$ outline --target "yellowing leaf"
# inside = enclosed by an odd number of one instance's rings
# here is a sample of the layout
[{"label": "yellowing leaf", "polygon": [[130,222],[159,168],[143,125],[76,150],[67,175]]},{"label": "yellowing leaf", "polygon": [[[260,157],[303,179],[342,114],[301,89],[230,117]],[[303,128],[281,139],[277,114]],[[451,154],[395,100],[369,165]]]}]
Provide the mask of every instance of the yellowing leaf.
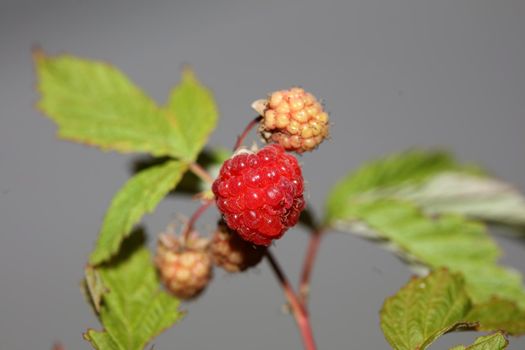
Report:
[{"label": "yellowing leaf", "polygon": [[131,231],[134,225],[140,221],[143,215],[153,211],[157,205],[165,196],[169,191],[176,187],[187,168],[186,164],[176,161],[167,161],[166,163],[149,168],[139,173],[129,180],[113,199],[104,220],[95,249],[91,254],[90,261],[91,265],[97,265],[109,259],[112,255],[116,254],[122,241]]}]

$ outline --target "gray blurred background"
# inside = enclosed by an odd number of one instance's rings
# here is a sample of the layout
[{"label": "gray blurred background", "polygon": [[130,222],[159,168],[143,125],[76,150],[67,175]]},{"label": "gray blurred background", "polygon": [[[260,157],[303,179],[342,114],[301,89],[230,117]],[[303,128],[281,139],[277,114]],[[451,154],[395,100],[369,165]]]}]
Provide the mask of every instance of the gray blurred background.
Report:
[{"label": "gray blurred background", "polygon": [[[90,349],[82,339],[83,330],[100,327],[79,290],[83,267],[111,198],[129,176],[133,156],[108,153],[55,139],[55,126],[32,108],[37,99],[30,49],[36,43],[52,54],[63,52],[113,62],[160,103],[165,100],[171,86],[178,81],[181,65],[191,63],[202,81],[214,90],[223,118],[210,143],[228,146],[253,114],[249,103],[273,90],[299,84],[324,99],[334,125],[331,139],[313,153],[302,157],[310,204],[321,211],[326,190],[341,176],[364,160],[417,145],[444,147],[456,151],[461,160],[479,162],[499,176],[525,191],[525,1],[454,0],[260,1],[250,0],[132,1],[0,0],[0,350],[48,349],[55,340],[61,340],[68,349]],[[346,234],[335,233],[325,237],[314,273],[311,302],[312,322],[320,349],[389,349],[378,326],[378,312],[385,297],[396,292],[411,274],[399,260],[371,243]],[[214,282],[202,298],[183,307],[189,311],[187,318],[155,340],[155,349],[298,349],[302,346],[294,321],[281,310],[284,299],[265,261],[257,269],[239,276],[228,276],[218,270]],[[306,233],[294,228],[274,247],[292,281],[296,282],[307,240]],[[196,203],[169,198],[145,222],[151,238],[179,214],[190,215]],[[525,273],[524,240],[496,236],[506,252],[502,261]],[[440,349],[475,338],[473,332],[446,336],[433,347]],[[212,226],[217,212],[210,212],[199,227],[204,231]],[[524,349],[525,339],[511,339],[510,349]]]}]

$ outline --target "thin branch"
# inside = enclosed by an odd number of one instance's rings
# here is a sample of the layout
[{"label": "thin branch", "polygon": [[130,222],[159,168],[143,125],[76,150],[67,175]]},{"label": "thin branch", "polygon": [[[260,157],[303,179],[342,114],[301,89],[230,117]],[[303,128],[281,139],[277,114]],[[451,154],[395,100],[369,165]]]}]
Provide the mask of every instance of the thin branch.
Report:
[{"label": "thin branch", "polygon": [[196,222],[200,217],[214,202],[212,200],[208,200],[203,203],[197,209],[190,218],[186,226],[186,228],[183,235],[184,239],[185,240],[189,239],[189,237],[194,228],[194,226]]},{"label": "thin branch", "polygon": [[313,231],[311,235],[307,251],[303,265],[303,269],[301,274],[301,278],[299,288],[299,299],[304,309],[307,309],[307,301],[310,289],[310,284],[311,276],[313,269],[318,250],[320,245],[321,239],[324,234],[324,229],[318,229]]},{"label": "thin branch", "polygon": [[292,310],[296,322],[300,331],[303,341],[306,350],[316,350],[316,346],[308,314],[299,301],[293,289],[281,268],[271,252],[268,249],[266,256],[283,290],[285,296]]},{"label": "thin branch", "polygon": [[257,116],[259,117],[254,118],[245,128],[243,132],[239,135],[235,144],[233,148],[233,151],[237,150],[241,145],[244,140],[253,127],[257,125],[262,118],[262,116]]},{"label": "thin branch", "polygon": [[210,174],[202,167],[197,163],[194,162],[189,165],[189,169],[197,176],[204,181],[211,184],[214,181]]}]

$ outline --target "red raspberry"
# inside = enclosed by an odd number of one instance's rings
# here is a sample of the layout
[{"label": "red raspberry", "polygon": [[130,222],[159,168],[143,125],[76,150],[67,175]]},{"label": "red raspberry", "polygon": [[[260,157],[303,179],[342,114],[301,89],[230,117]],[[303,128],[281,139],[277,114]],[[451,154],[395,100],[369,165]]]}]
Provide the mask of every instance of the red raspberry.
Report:
[{"label": "red raspberry", "polygon": [[236,232],[228,228],[224,222],[220,222],[212,239],[211,248],[211,255],[214,263],[229,272],[240,272],[256,265],[261,261],[266,251],[266,247],[256,246],[247,241],[243,240]]},{"label": "red raspberry", "polygon": [[161,279],[166,288],[174,295],[182,299],[190,299],[196,297],[205,289],[212,277],[212,263],[211,258],[208,252],[208,241],[204,239],[193,236],[186,242],[172,235],[163,234],[159,237],[156,257],[155,260],[159,273]]},{"label": "red raspberry", "polygon": [[217,207],[222,214],[228,227],[237,232],[243,239],[258,245],[268,246],[273,240],[281,237],[288,228],[296,224],[305,205],[303,194],[304,185],[301,169],[295,157],[285,152],[282,146],[274,144],[265,147],[256,153],[242,150],[223,164],[218,177],[213,184],[212,190],[215,195]]},{"label": "red raspberry", "polygon": [[314,150],[329,134],[328,114],[323,111],[323,107],[312,94],[306,92],[301,88],[295,87],[289,90],[283,90],[272,93],[268,99],[256,101],[253,106],[263,117],[259,129],[264,139],[269,142],[271,141],[281,144],[287,151],[294,151],[300,153]]}]

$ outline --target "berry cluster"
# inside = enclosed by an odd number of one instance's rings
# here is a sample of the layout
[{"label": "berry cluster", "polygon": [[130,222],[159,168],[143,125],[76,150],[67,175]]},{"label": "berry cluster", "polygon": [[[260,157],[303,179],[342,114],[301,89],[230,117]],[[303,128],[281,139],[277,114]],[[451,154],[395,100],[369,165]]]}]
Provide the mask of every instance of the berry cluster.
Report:
[{"label": "berry cluster", "polygon": [[305,207],[304,194],[304,182],[301,169],[297,159],[285,151],[295,151],[299,153],[312,150],[328,136],[328,117],[315,97],[299,88],[292,89],[274,92],[267,101],[259,100],[257,109],[263,116],[259,129],[266,140],[274,142],[256,152],[240,149],[222,165],[220,172],[212,187],[217,207],[222,214],[222,218],[211,240],[199,238],[196,232],[184,234],[184,239],[164,234],[160,237],[155,261],[162,281],[168,290],[179,298],[190,299],[200,294],[211,280],[213,273],[213,263],[229,272],[240,272],[258,264],[266,253],[266,248],[273,240],[281,237],[287,230],[298,222],[300,214]]},{"label": "berry cluster", "polygon": [[313,150],[328,136],[329,129],[328,124],[328,114],[324,112],[321,105],[312,94],[306,92],[301,88],[295,87],[289,90],[284,90],[273,92],[265,103],[265,109],[261,111],[263,118],[260,125],[260,131],[263,137],[269,142],[276,142],[283,146],[286,150],[300,153]]},{"label": "berry cluster", "polygon": [[268,246],[273,240],[281,237],[288,228],[296,224],[305,205],[303,194],[304,184],[301,169],[296,158],[290,154],[286,153],[283,147],[272,143],[255,153],[244,150],[239,151],[235,156],[224,163],[217,179],[213,182],[212,190],[215,196],[217,206],[223,216],[228,227],[235,231],[245,240],[257,245]]}]

